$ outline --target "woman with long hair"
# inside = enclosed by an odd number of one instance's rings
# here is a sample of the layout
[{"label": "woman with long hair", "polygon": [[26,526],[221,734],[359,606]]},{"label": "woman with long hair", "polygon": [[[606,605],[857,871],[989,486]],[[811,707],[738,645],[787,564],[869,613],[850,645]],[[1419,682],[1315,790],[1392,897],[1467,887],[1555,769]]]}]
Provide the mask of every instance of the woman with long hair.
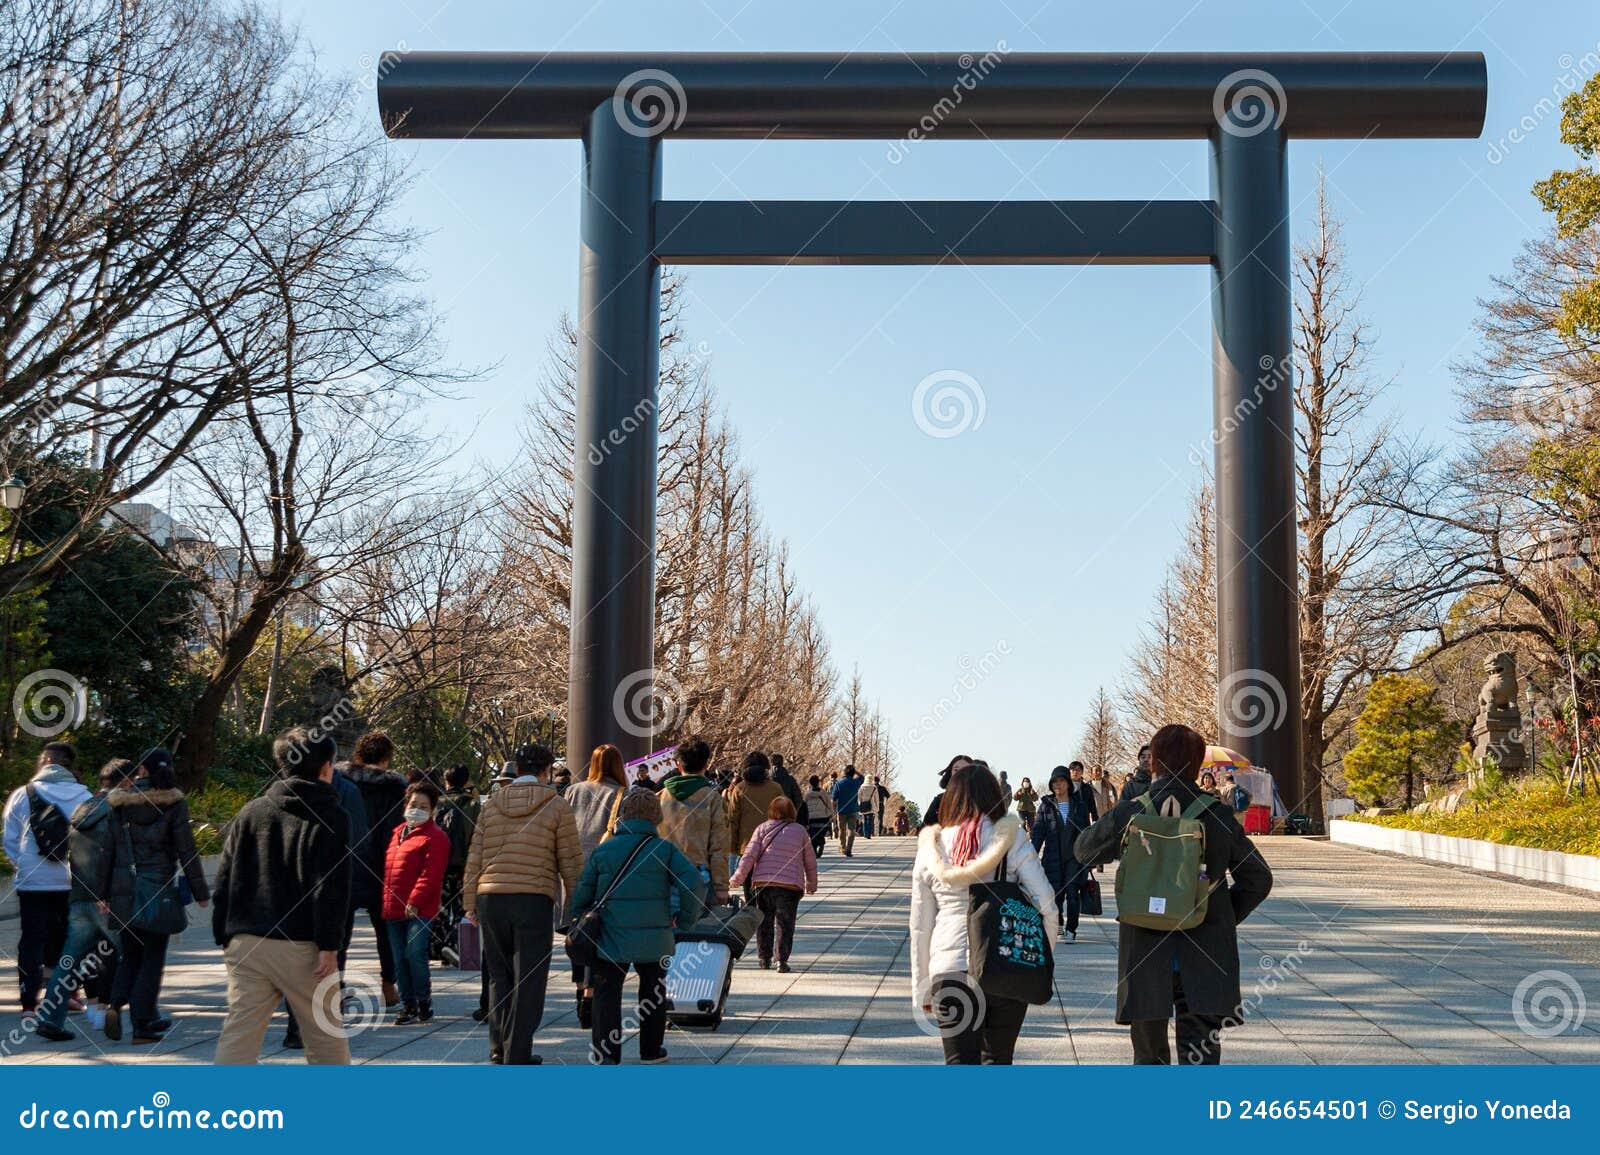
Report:
[{"label": "woman with long hair", "polygon": [[947,1064],[1010,1065],[1027,1008],[1023,1001],[984,994],[969,975],[968,921],[971,886],[996,880],[1002,868],[1021,886],[1040,913],[1052,947],[1058,935],[1058,918],[1052,889],[1017,817],[1006,812],[1002,787],[985,762],[964,760],[952,767],[939,805],[938,822],[922,829],[913,870],[910,924],[912,952],[912,988],[914,1009],[937,1023]]},{"label": "woman with long hair", "polygon": [[586,780],[569,785],[563,796],[574,813],[578,828],[580,848],[585,861],[614,828],[622,794],[628,786],[622,757],[618,747],[603,743],[592,751]]},{"label": "woman with long hair", "polygon": [[[570,784],[562,794],[573,813],[577,824],[582,861],[586,864],[597,847],[615,831],[622,801],[628,786],[623,760],[619,749],[611,744],[602,744],[592,750],[586,780]],[[578,988],[577,1013],[581,1025],[589,1026],[592,990],[591,978],[581,967],[573,967],[573,980]]]}]

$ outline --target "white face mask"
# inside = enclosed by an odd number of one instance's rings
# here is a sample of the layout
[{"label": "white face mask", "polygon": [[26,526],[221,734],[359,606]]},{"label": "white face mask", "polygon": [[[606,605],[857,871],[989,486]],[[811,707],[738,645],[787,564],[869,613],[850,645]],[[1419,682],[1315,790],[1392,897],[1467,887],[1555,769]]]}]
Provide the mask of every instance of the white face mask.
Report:
[{"label": "white face mask", "polygon": [[412,826],[418,826],[428,821],[431,816],[431,810],[416,807],[405,810],[404,817],[407,823]]}]

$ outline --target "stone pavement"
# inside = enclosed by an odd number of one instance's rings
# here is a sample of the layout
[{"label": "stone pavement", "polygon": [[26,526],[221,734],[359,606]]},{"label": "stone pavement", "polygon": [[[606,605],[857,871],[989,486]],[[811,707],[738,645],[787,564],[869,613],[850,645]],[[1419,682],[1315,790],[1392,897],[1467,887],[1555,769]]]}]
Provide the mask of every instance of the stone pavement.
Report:
[{"label": "stone pavement", "polygon": [[[1257,843],[1278,874],[1274,894],[1240,931],[1248,1025],[1225,1036],[1225,1063],[1483,1063],[1600,1062],[1600,900],[1307,839],[1262,838]],[[859,840],[856,858],[845,860],[831,846],[823,861],[822,894],[803,902],[792,975],[758,970],[752,954],[738,964],[727,1018],[717,1033],[670,1031],[666,1044],[676,1063],[935,1063],[941,1058],[938,1040],[921,1032],[910,1014],[907,912],[914,839]],[[1016,1060],[1031,1063],[1125,1063],[1129,1056],[1126,1029],[1114,1025],[1115,940],[1110,871],[1103,875],[1108,917],[1084,920],[1077,943],[1057,950],[1057,1001],[1030,1011]],[[94,1036],[66,1046],[10,1034],[20,1024],[14,1002],[0,1012],[0,1062],[210,1062],[223,1009],[224,978],[206,923],[173,944],[162,1005],[178,1023],[163,1043],[138,1049]],[[401,1063],[487,1062],[486,1032],[468,1017],[477,997],[477,975],[435,969],[436,1020],[426,1027],[391,1027],[380,1017],[351,1040],[355,1061]],[[553,972],[545,1020],[534,1045],[547,1062],[586,1062],[587,1036],[577,1025],[564,968]],[[377,977],[370,930],[358,929],[352,970]],[[17,923],[0,920],[0,951],[9,987]],[[264,1062],[298,1062],[299,1054],[280,1050],[281,1019],[272,1029]]]}]

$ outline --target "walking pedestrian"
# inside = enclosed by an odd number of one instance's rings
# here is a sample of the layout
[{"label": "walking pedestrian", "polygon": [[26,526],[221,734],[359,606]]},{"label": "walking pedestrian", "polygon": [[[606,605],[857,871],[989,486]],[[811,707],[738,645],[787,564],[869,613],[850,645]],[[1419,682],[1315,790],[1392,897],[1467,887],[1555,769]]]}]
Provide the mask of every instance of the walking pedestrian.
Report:
[{"label": "walking pedestrian", "polygon": [[677,746],[673,770],[662,780],[660,835],[673,843],[693,864],[704,881],[703,894],[710,904],[725,905],[729,900],[728,831],[724,805],[715,784],[705,774],[711,755],[709,744],[697,737],[690,737]]},{"label": "walking pedestrian", "polygon": [[407,779],[390,769],[395,753],[394,743],[386,732],[375,730],[364,733],[356,742],[350,762],[341,765],[337,770],[359,789],[367,820],[367,832],[352,860],[353,908],[366,911],[376,942],[385,1006],[392,1009],[401,1005],[391,941],[382,917],[382,888],[385,858],[394,830],[401,824]]},{"label": "walking pedestrian", "polygon": [[857,794],[858,807],[856,825],[856,831],[861,837],[870,839],[874,836],[876,811],[875,810],[877,781],[875,774],[865,774],[861,776]]},{"label": "walking pedestrian", "polygon": [[382,907],[403,1006],[393,1023],[398,1026],[430,1022],[433,1016],[428,950],[432,923],[441,906],[445,876],[451,857],[451,838],[433,819],[441,794],[433,784],[425,780],[409,785],[404,800],[401,825],[394,830],[386,855]]},{"label": "walking pedestrian", "polygon": [[70,850],[70,816],[92,794],[73,774],[76,752],[69,743],[49,742],[41,749],[32,778],[10,794],[4,809],[3,848],[15,871],[12,886],[18,897],[19,933],[16,962],[22,1012],[29,1015],[38,1009],[43,984],[57,967],[68,932],[71,886],[68,865]]},{"label": "walking pedestrian", "polygon": [[147,751],[138,765],[134,782],[112,790],[106,800],[116,817],[119,829],[112,855],[113,878],[124,877],[132,880],[131,893],[121,893],[114,881],[111,893],[112,912],[120,938],[121,955],[106,1021],[119,1020],[112,1033],[120,1030],[120,1008],[129,1006],[133,1044],[159,1042],[172,1023],[158,1014],[158,1004],[170,938],[186,929],[187,919],[176,878],[180,871],[200,909],[208,907],[211,893],[195,843],[184,793],[177,788],[171,755],[163,747]]},{"label": "walking pedestrian", "polygon": [[824,851],[826,839],[835,817],[835,809],[831,796],[823,790],[819,775],[812,775],[808,780],[809,789],[804,796],[805,808],[802,812],[805,816],[808,831],[815,856],[820,858]]},{"label": "walking pedestrian", "polygon": [[875,830],[881,835],[886,835],[885,812],[891,794],[880,776],[876,781],[872,799],[876,812]]},{"label": "walking pedestrian", "polygon": [[656,793],[638,788],[627,792],[622,801],[615,836],[601,845],[587,863],[576,887],[570,915],[574,922],[604,900],[601,936],[594,964],[594,988],[591,1036],[591,1062],[602,1065],[619,1064],[623,1037],[622,992],[630,966],[639,975],[638,1009],[640,1062],[647,1064],[665,1063],[666,997],[664,983],[666,968],[674,952],[673,919],[686,926],[703,917],[702,883],[692,863],[673,843],[658,836],[662,808]]},{"label": "walking pedestrian", "polygon": [[922,823],[923,828],[940,824],[940,808],[943,795],[955,770],[962,766],[972,764],[973,760],[965,755],[956,755],[940,774],[938,782],[939,790],[923,814]]},{"label": "walking pedestrian", "polygon": [[273,744],[273,757],[283,777],[243,807],[229,824],[217,873],[212,928],[227,969],[227,1013],[213,1058],[217,1064],[254,1064],[276,1003],[286,1000],[301,1026],[307,1062],[317,1064],[349,1063],[348,1045],[341,1024],[338,959],[350,906],[351,860],[347,817],[332,784],[337,747],[332,737],[299,727],[283,732]]},{"label": "walking pedestrian", "polygon": [[1153,930],[1120,921],[1116,1021],[1129,1026],[1135,1064],[1163,1064],[1172,1062],[1167,1023],[1176,1018],[1177,1061],[1181,1064],[1217,1064],[1220,1060],[1222,1030],[1243,1022],[1236,927],[1269,895],[1273,874],[1256,847],[1220,801],[1212,802],[1199,789],[1196,781],[1206,744],[1201,735],[1186,726],[1168,725],[1156,732],[1149,747],[1155,777],[1147,795],[1127,799],[1078,837],[1074,855],[1087,866],[1107,862],[1116,856],[1129,822],[1141,811],[1183,816],[1193,810],[1204,826],[1203,875],[1212,882],[1203,922],[1188,930]]},{"label": "walking pedestrian", "polygon": [[[770,778],[770,761],[764,753],[753,752],[747,756],[741,778],[730,789],[727,796],[727,815],[729,853],[735,857],[742,854],[756,828],[764,821],[773,798],[785,796],[782,787]],[[750,888],[746,886],[746,898],[750,898]],[[730,862],[730,873],[736,864]]]},{"label": "walking pedestrian", "polygon": [[833,786],[832,795],[838,823],[840,847],[844,857],[852,857],[861,806],[861,793],[863,782],[854,765],[846,765],[843,777]]},{"label": "walking pedestrian", "polygon": [[608,835],[615,824],[622,796],[628,785],[621,752],[615,745],[603,744],[592,749],[586,780],[571,784],[562,794],[573,813],[577,826],[582,857],[585,861]]},{"label": "walking pedestrian", "polygon": [[1008,780],[1007,772],[1002,770],[998,772],[998,776],[1002,794],[1002,803],[1008,810],[1011,806],[1013,801],[1013,790]]},{"label": "walking pedestrian", "polygon": [[552,951],[554,916],[560,894],[575,892],[583,864],[576,822],[571,809],[548,780],[554,758],[545,746],[534,744],[518,748],[513,757],[518,777],[495,792],[484,804],[477,823],[466,869],[463,898],[468,918],[479,924],[488,984],[488,1016],[491,1064],[524,1065],[543,1062],[532,1050],[532,1038],[542,1018]]},{"label": "walking pedestrian", "polygon": [[1136,769],[1123,785],[1118,803],[1128,801],[1145,793],[1150,789],[1152,781],[1151,766],[1151,746],[1147,743],[1139,748]]},{"label": "walking pedestrian", "polygon": [[774,753],[771,757],[771,777],[782,789],[785,795],[795,806],[797,813],[804,814],[804,790],[799,781],[785,764],[785,755]]},{"label": "walking pedestrian", "polygon": [[[100,770],[100,790],[72,812],[69,848],[70,897],[68,933],[45,997],[40,1006],[36,1033],[45,1041],[60,1042],[78,1038],[65,1022],[77,987],[82,986],[86,994],[92,982],[99,992],[102,1016],[109,1011],[120,940],[109,920],[108,898],[112,887],[112,864],[118,824],[107,799],[112,790],[132,782],[137,767],[129,759],[113,759]],[[115,1041],[120,1039],[120,1020],[107,1035]]]},{"label": "walking pedestrian", "polygon": [[461,896],[466,864],[480,806],[479,799],[469,790],[470,774],[468,766],[459,764],[451,767],[445,774],[445,790],[434,810],[434,820],[450,839],[450,853],[443,880],[439,913],[433,924],[433,940],[437,957],[444,958],[446,950],[456,954],[448,961],[455,962],[459,955],[458,926],[463,915]]},{"label": "walking pedestrian", "polygon": [[1024,777],[1014,794],[1014,801],[1024,832],[1032,832],[1039,794],[1032,786],[1030,778]]},{"label": "walking pedestrian", "polygon": [[1054,943],[1058,926],[1053,891],[1016,817],[1005,812],[998,780],[985,764],[963,757],[949,774],[940,805],[941,824],[923,828],[913,869],[910,922],[913,1009],[938,1025],[947,1064],[1010,1065],[1027,1009],[1025,1001],[983,994],[969,974],[968,922],[971,886],[993,880],[1002,868],[1021,885],[1041,914],[1047,938]]},{"label": "walking pedestrian", "polygon": [[1108,813],[1119,800],[1119,791],[1110,774],[1103,768],[1098,768],[1093,773],[1091,785],[1094,791],[1097,808],[1101,814]]},{"label": "walking pedestrian", "polygon": [[817,861],[808,832],[798,823],[794,805],[786,797],[772,800],[767,819],[754,833],[731,881],[736,884],[753,883],[755,900],[764,915],[757,934],[760,969],[770,969],[775,956],[779,973],[788,973],[800,898],[817,892]]},{"label": "walking pedestrian", "polygon": [[[1052,772],[1048,783],[1050,794],[1041,804],[1030,838],[1054,892],[1057,911],[1063,921],[1063,941],[1075,943],[1080,917],[1080,898],[1085,870],[1073,856],[1072,849],[1076,837],[1099,817],[1092,791],[1081,779],[1082,764],[1075,762],[1071,767],[1057,766]],[[1081,777],[1074,780],[1074,766]]]}]

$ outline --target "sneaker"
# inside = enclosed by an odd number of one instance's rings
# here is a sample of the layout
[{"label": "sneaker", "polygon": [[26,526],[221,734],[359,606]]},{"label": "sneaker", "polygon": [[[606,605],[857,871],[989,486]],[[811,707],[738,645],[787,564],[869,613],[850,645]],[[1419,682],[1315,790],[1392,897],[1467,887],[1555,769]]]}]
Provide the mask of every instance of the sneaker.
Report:
[{"label": "sneaker", "polygon": [[665,1050],[652,1057],[641,1057],[641,1064],[646,1065],[661,1065],[669,1063],[669,1057],[667,1052]]},{"label": "sneaker", "polygon": [[791,973],[791,967],[787,961],[779,961],[777,968],[778,973]]},{"label": "sneaker", "polygon": [[79,1036],[69,1028],[56,1026],[48,1022],[40,1021],[36,1027],[36,1034],[40,1038],[50,1042],[63,1042],[75,1040]]},{"label": "sneaker", "polygon": [[415,1003],[407,1003],[395,1018],[392,1025],[399,1026],[410,1025],[419,1021],[419,1012]]},{"label": "sneaker", "polygon": [[488,1014],[487,1008],[480,1006],[471,1012],[471,1017],[474,1022],[479,1023],[486,1021]]},{"label": "sneaker", "polygon": [[171,1018],[158,1018],[147,1022],[146,1027],[150,1030],[159,1033],[164,1033],[170,1030],[173,1024]]},{"label": "sneaker", "polygon": [[431,1021],[434,1016],[431,999],[424,999],[419,1001],[417,1009],[417,1020],[421,1023],[427,1023]]},{"label": "sneaker", "polygon": [[122,1026],[120,1014],[120,1010],[116,1008],[107,1008],[103,1029],[105,1036],[110,1040],[114,1042],[120,1041],[122,1037]]},{"label": "sneaker", "polygon": [[1067,931],[1066,934],[1068,943],[1075,943],[1077,940],[1077,931]]},{"label": "sneaker", "polygon": [[136,1045],[150,1044],[162,1041],[164,1033],[156,1028],[155,1023],[151,1022],[144,1023],[136,1022],[132,1025],[131,1044]]},{"label": "sneaker", "polygon": [[767,970],[771,969],[772,965],[772,959],[763,957],[759,959],[759,965],[760,969]]}]

